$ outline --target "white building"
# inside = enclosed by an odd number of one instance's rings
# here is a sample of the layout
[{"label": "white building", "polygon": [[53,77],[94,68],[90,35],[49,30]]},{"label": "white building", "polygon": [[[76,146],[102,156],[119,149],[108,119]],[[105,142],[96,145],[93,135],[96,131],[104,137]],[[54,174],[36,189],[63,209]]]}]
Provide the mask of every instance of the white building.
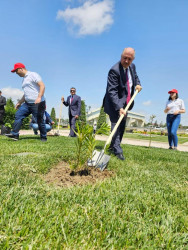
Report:
[{"label": "white building", "polygon": [[[145,117],[144,115],[129,111],[128,114],[126,122],[126,126],[128,127],[132,127],[133,125],[139,127],[144,127],[145,121]],[[88,113],[86,117],[87,121],[91,124],[93,124],[97,123],[99,116],[100,112],[100,108],[99,108],[97,109],[96,109]],[[107,116],[107,122],[110,126],[110,121],[108,115]]]}]

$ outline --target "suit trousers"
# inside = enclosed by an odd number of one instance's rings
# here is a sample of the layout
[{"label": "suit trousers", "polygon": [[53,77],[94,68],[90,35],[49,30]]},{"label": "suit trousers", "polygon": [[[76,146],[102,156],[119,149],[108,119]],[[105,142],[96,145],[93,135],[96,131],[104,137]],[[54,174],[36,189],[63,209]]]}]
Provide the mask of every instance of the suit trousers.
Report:
[{"label": "suit trousers", "polygon": [[[123,151],[120,145],[122,140],[125,129],[127,114],[122,120],[118,128],[117,129],[117,130],[113,137],[111,142],[110,147],[114,152],[115,155],[120,154],[124,153],[123,152]],[[112,131],[116,124],[119,118],[119,116],[118,116],[115,118],[110,117],[111,125],[111,131]]]},{"label": "suit trousers", "polygon": [[69,136],[72,137],[76,137],[76,135],[74,131],[75,131],[75,129],[76,119],[74,115],[73,117],[70,113],[69,115],[69,119],[70,131]]},{"label": "suit trousers", "polygon": [[3,125],[5,123],[3,121],[5,112],[0,110],[0,125]]}]

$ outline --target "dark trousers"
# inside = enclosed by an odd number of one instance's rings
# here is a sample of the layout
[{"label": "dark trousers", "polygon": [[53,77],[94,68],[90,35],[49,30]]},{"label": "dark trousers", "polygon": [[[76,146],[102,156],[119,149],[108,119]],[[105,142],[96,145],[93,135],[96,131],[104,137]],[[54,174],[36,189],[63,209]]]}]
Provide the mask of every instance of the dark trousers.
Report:
[{"label": "dark trousers", "polygon": [[4,111],[0,111],[0,125],[3,125],[5,123],[3,121],[5,112]]},{"label": "dark trousers", "polygon": [[[110,145],[110,149],[111,147],[116,155],[122,153],[123,153],[123,151],[120,145],[122,140],[125,129],[127,115],[126,115],[121,122],[119,126],[116,131],[116,132],[113,137]],[[119,118],[119,116],[118,116],[115,118],[110,117],[111,125],[111,131],[112,131],[116,124]]]},{"label": "dark trousers", "polygon": [[69,115],[69,119],[70,131],[69,136],[74,137],[76,137],[76,134],[74,133],[75,129],[76,119],[74,115],[73,117],[70,113]]},{"label": "dark trousers", "polygon": [[13,129],[11,133],[15,135],[18,135],[22,124],[23,119],[31,114],[33,114],[34,117],[37,121],[40,132],[40,137],[42,138],[46,138],[46,128],[45,123],[43,118],[45,110],[45,101],[42,102],[38,104],[30,103],[26,103],[26,102],[23,104],[21,106],[18,110],[15,115],[15,121],[13,127]]}]

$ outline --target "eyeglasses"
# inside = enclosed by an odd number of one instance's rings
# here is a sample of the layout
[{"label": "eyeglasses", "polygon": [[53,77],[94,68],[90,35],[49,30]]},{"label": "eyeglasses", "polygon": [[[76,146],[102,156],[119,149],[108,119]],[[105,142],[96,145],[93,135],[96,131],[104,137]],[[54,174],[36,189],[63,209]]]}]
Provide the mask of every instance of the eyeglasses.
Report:
[{"label": "eyeglasses", "polygon": [[75,90],[71,90],[70,92],[75,92]]}]

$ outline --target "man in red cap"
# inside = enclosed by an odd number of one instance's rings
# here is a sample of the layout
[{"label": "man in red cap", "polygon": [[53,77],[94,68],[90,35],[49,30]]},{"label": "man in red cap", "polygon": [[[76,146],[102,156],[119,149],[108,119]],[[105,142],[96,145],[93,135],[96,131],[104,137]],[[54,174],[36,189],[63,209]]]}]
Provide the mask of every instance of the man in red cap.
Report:
[{"label": "man in red cap", "polygon": [[25,65],[21,63],[16,63],[13,70],[11,70],[12,73],[16,73],[18,76],[23,77],[22,86],[24,93],[23,97],[19,100],[15,107],[18,110],[15,115],[15,121],[13,127],[13,129],[10,134],[4,134],[8,137],[14,140],[18,140],[19,138],[19,131],[21,127],[23,119],[31,114],[34,116],[37,121],[40,132],[40,135],[41,141],[46,141],[47,139],[45,121],[44,123],[43,117],[45,110],[45,105],[46,107],[44,96],[45,86],[41,78],[37,73],[28,71],[25,67]]}]

